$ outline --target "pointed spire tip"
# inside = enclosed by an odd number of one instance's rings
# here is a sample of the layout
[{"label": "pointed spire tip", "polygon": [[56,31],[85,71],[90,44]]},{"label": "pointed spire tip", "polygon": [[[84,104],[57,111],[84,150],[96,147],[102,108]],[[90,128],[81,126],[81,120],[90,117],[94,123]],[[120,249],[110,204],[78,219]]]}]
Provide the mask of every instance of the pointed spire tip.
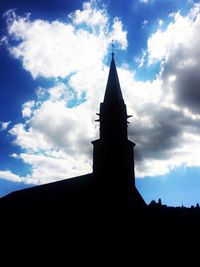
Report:
[{"label": "pointed spire tip", "polygon": [[112,47],[112,53],[111,54],[113,59],[114,57],[114,41],[112,39],[112,45],[111,43]]}]

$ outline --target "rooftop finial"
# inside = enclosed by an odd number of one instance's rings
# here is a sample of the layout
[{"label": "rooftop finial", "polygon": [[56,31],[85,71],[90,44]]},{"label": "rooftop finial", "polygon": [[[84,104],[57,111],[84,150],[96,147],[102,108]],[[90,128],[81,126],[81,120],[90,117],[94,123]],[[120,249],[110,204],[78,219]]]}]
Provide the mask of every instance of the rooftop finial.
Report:
[{"label": "rooftop finial", "polygon": [[114,56],[114,41],[112,39],[112,45],[111,43],[112,47],[112,53],[111,54],[113,58]]}]

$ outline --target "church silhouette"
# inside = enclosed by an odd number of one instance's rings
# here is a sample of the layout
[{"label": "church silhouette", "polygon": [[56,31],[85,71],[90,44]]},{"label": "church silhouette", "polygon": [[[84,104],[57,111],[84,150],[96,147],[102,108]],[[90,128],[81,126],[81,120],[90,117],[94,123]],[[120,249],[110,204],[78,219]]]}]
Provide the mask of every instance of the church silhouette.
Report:
[{"label": "church silhouette", "polygon": [[[90,174],[38,186],[14,192],[0,199],[1,227],[6,237],[4,243],[8,241],[10,246],[14,242],[16,248],[20,241],[23,245],[23,250],[34,243],[42,252],[44,247],[57,252],[60,256],[64,257],[64,261],[69,259],[65,257],[66,249],[72,248],[76,259],[83,253],[90,258],[95,255],[95,263],[102,258],[107,261],[108,256],[117,263],[117,255],[122,253],[132,261],[136,262],[137,253],[143,252],[147,252],[150,248],[154,249],[152,242],[156,244],[156,252],[161,244],[167,244],[166,239],[175,240],[180,244],[181,237],[185,238],[191,229],[199,229],[200,221],[200,208],[189,209],[182,207],[175,208],[162,205],[161,199],[157,205],[155,201],[147,205],[138,191],[135,185],[134,162],[134,148],[135,144],[128,139],[127,129],[128,127],[126,106],[123,99],[114,58],[113,52],[106,89],[103,103],[100,104],[99,120],[100,126],[100,138],[92,142],[93,146],[93,172]],[[60,249],[56,248],[63,243],[64,254],[60,255]],[[48,256],[44,259],[47,261],[52,257]],[[140,263],[142,258],[138,257]],[[155,251],[151,251],[153,256]]]},{"label": "church silhouette", "polygon": [[133,209],[142,209],[147,206],[143,199],[135,187],[134,162],[134,148],[135,144],[129,140],[127,132],[128,124],[127,119],[129,118],[123,98],[114,58],[114,53],[112,53],[112,58],[105,92],[104,101],[100,105],[100,110],[98,122],[100,122],[100,138],[92,142],[94,148],[93,153],[93,173],[73,178],[21,190],[11,193],[1,199],[1,203],[4,203],[11,208],[14,207],[20,210],[27,207],[32,208],[36,211],[44,207],[44,209],[50,208],[51,210],[61,208],[67,211],[74,210],[95,212],[95,210],[107,211],[112,207],[112,210],[118,211],[120,208],[124,210],[128,208]]}]

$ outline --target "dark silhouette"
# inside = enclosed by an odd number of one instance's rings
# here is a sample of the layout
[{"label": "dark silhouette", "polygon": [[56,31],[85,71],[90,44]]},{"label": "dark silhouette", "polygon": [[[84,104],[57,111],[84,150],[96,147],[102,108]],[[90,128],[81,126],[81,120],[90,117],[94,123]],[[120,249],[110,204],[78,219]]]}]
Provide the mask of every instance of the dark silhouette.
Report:
[{"label": "dark silhouette", "polygon": [[161,207],[162,203],[161,198],[158,199],[158,203]]},{"label": "dark silhouette", "polygon": [[[134,148],[135,144],[128,139],[127,130],[127,119],[132,116],[127,116],[126,106],[123,99],[119,81],[114,58],[114,53],[112,53],[112,59],[105,94],[103,103],[100,104],[100,113],[98,113],[100,125],[100,139],[93,141],[94,148],[93,159],[93,173],[96,179],[98,179],[102,186],[102,189],[106,187],[111,195],[115,192],[115,201],[117,197],[120,202],[122,202],[125,195],[129,200],[133,208],[144,208],[146,205],[135,186],[134,163]],[[121,194],[122,199],[119,198]]]},{"label": "dark silhouette", "polygon": [[[198,205],[192,209],[183,207],[174,208],[163,205],[160,198],[157,203],[154,201],[147,205],[135,187],[134,162],[134,148],[135,144],[128,139],[127,132],[128,117],[122,94],[114,59],[114,53],[112,53],[112,59],[103,103],[100,104],[99,123],[100,121],[100,138],[92,142],[94,147],[93,160],[93,173],[77,177],[14,192],[0,199],[1,224],[3,224],[2,229],[10,229],[5,232],[14,235],[18,234],[17,242],[21,237],[25,238],[25,243],[45,235],[44,242],[47,246],[46,237],[47,236],[54,240],[58,240],[63,239],[64,244],[68,243],[72,244],[75,240],[76,246],[82,249],[85,247],[85,240],[90,243],[89,251],[92,251],[103,242],[103,248],[110,248],[118,250],[127,249],[131,249],[130,244],[131,240],[137,247],[142,241],[148,247],[157,236],[157,246],[162,239],[166,239],[169,232],[172,237],[172,232],[176,231],[176,237],[178,232],[186,234],[186,229],[191,229],[190,225],[200,227],[200,210]],[[30,230],[36,230],[31,236]],[[131,253],[137,250],[132,248]]]}]

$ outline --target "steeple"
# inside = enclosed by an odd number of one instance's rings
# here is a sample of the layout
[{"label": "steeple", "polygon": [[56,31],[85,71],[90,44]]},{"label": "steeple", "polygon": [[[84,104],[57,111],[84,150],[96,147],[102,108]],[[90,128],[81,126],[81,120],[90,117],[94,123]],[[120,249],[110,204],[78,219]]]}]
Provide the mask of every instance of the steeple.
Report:
[{"label": "steeple", "polygon": [[127,120],[128,116],[127,115],[126,106],[124,102],[121,89],[117,71],[114,57],[114,53],[112,53],[112,58],[106,87],[104,99],[103,103],[100,104],[100,112],[99,116],[100,126],[100,139],[105,142],[114,143],[114,142],[119,144],[123,141],[127,140]]},{"label": "steeple", "polygon": [[105,102],[109,103],[115,101],[119,103],[122,102],[124,102],[121,90],[118,76],[115,62],[114,57],[114,52],[112,52],[112,57],[109,74],[106,89],[104,99],[104,104]]},{"label": "steeple", "polygon": [[134,143],[128,140],[127,131],[127,113],[126,106],[124,102],[121,89],[117,71],[114,56],[114,52],[112,52],[112,56],[108,78],[105,92],[104,101],[100,105],[100,110],[99,117],[98,121],[100,122],[100,139],[92,142],[94,146],[93,163],[93,172],[99,176],[108,179],[107,183],[122,185],[124,183],[130,183],[134,184],[134,159],[133,148],[135,145]]}]

